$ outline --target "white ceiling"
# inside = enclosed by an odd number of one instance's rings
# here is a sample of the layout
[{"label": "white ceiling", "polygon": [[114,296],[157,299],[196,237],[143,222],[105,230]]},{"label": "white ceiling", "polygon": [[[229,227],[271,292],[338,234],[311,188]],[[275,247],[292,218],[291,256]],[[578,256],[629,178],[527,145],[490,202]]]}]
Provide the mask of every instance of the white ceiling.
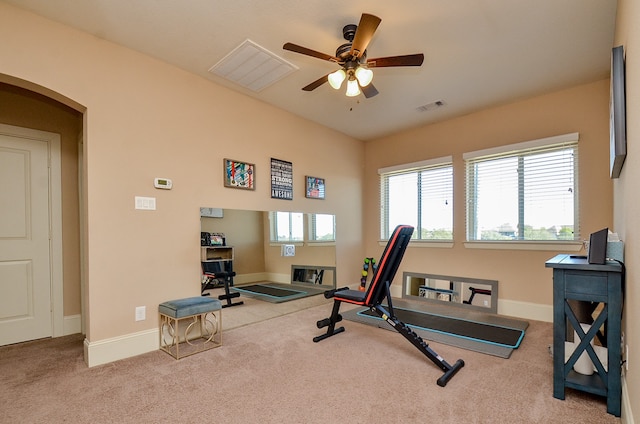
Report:
[{"label": "white ceiling", "polygon": [[[617,0],[609,0],[303,0],[2,0],[155,57],[237,91],[362,140],[368,140],[406,129],[462,115],[487,107],[605,78],[609,73]],[[426,56],[422,67],[374,69],[374,83],[380,94],[367,100],[363,95],[351,99],[325,84],[311,92],[301,91],[302,87],[339,67],[333,63],[283,50],[283,43],[290,42],[331,55],[343,42],[342,27],[347,24],[357,24],[363,11],[383,19],[368,47],[369,58],[421,53]],[[257,94],[211,74],[208,70],[247,38],[300,68]],[[421,112],[416,108],[440,100],[447,105],[436,110]]]}]

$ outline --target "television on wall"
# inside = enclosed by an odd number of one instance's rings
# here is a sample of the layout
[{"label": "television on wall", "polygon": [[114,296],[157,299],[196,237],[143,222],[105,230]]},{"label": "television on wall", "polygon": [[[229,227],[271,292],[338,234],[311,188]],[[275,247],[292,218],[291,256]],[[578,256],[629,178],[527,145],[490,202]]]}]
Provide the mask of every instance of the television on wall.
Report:
[{"label": "television on wall", "polygon": [[626,156],[626,111],[625,88],[625,63],[623,46],[619,46],[612,49],[611,62],[610,93],[610,178],[618,178],[624,163]]}]

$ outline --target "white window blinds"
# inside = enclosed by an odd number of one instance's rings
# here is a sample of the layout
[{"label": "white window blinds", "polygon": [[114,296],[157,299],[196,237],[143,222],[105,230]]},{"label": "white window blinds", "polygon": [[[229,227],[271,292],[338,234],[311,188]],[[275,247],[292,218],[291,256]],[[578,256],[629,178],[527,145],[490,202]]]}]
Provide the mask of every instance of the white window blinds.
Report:
[{"label": "white window blinds", "polygon": [[453,240],[453,169],[451,156],[402,166],[380,169],[381,227],[381,239],[387,239],[395,227],[400,224],[407,224],[416,227],[412,238],[420,240]]},{"label": "white window blinds", "polygon": [[574,133],[504,147],[465,154],[467,201],[467,240],[579,240],[578,197],[578,134]]}]

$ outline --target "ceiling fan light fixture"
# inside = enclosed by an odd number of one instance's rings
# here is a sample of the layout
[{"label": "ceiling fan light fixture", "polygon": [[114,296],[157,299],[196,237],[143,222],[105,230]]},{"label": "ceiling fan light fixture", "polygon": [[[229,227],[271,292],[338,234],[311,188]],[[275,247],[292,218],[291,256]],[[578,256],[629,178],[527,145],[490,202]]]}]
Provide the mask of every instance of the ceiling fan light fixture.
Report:
[{"label": "ceiling fan light fixture", "polygon": [[346,96],[351,97],[357,96],[361,93],[359,88],[358,81],[354,78],[347,81],[347,85]]},{"label": "ceiling fan light fixture", "polygon": [[336,90],[340,89],[341,86],[346,77],[346,72],[342,69],[340,69],[328,75],[328,81],[332,88],[336,89]]},{"label": "ceiling fan light fixture", "polygon": [[362,67],[358,67],[355,72],[355,76],[359,82],[360,86],[364,87],[370,84],[372,80],[373,76],[373,71],[367,68]]}]

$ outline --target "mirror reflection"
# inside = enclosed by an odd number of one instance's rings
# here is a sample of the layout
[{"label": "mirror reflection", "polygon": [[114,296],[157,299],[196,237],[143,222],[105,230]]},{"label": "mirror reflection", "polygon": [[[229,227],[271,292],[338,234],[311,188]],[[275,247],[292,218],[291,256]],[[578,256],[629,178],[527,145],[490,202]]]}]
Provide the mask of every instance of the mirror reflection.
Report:
[{"label": "mirror reflection", "polygon": [[200,211],[201,221],[201,248],[202,294],[219,298],[225,310],[224,328],[231,328],[320,304],[326,301],[321,294],[325,291],[336,287],[335,216],[327,214],[316,214],[280,211],[262,211],[201,207]]},{"label": "mirror reflection", "polygon": [[403,276],[403,298],[408,298],[430,302],[435,302],[441,305],[445,305],[479,310],[487,312],[497,313],[498,281],[480,279],[405,272]]}]

